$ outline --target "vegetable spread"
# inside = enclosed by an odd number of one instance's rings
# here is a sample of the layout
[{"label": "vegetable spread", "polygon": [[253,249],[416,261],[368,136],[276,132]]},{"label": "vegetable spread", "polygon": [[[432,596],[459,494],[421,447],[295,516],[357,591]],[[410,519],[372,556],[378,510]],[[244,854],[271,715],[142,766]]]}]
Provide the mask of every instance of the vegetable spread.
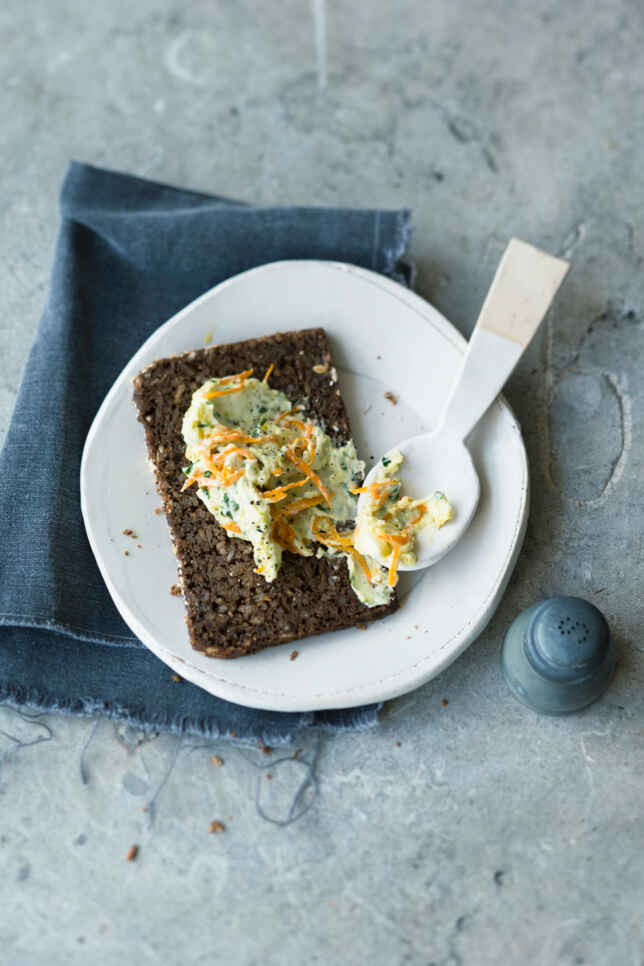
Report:
[{"label": "vegetable spread", "polygon": [[[353,526],[365,465],[358,457],[352,440],[338,447],[317,423],[304,417],[301,406],[293,405],[283,393],[269,387],[270,367],[262,381],[252,377],[253,370],[206,381],[194,394],[181,426],[188,460],[184,488],[197,485],[199,497],[230,537],[251,541],[257,572],[269,583],[278,576],[284,550],[304,556],[345,556],[354,593],[369,608],[388,603],[397,580],[397,561],[402,555],[394,550],[388,571],[372,558],[360,554],[355,547]],[[420,508],[401,507],[385,525],[393,528],[397,518],[406,526],[416,526],[415,516],[407,520],[408,512],[418,515]]]},{"label": "vegetable spread", "polygon": [[389,574],[395,573],[400,565],[412,565],[416,562],[415,539],[418,532],[429,525],[437,530],[453,518],[453,510],[445,495],[438,491],[421,499],[412,499],[406,495],[401,495],[401,481],[396,476],[405,458],[397,449],[382,457],[374,475],[375,479],[368,485],[358,488],[355,492],[367,494],[362,502],[356,523],[356,531],[366,531],[376,543],[380,556],[389,562]]}]

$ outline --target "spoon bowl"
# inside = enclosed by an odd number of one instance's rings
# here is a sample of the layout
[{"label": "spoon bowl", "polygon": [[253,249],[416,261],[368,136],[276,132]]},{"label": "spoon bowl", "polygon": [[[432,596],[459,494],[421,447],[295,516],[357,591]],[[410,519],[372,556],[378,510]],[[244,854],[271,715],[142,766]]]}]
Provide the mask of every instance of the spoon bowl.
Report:
[{"label": "spoon bowl", "polygon": [[[412,437],[397,445],[396,450],[402,453],[404,460],[399,472],[403,492],[413,499],[426,497],[439,490],[448,496],[454,515],[450,522],[437,530],[428,526],[418,531],[415,540],[416,563],[399,565],[399,570],[417,570],[432,565],[445,555],[466,531],[476,512],[480,495],[480,482],[469,451],[461,440],[438,431],[433,433]],[[355,544],[359,551],[376,559],[381,556],[381,549],[369,528],[362,525],[359,515],[356,529]],[[378,463],[366,477],[366,485],[375,480],[378,468]]]}]

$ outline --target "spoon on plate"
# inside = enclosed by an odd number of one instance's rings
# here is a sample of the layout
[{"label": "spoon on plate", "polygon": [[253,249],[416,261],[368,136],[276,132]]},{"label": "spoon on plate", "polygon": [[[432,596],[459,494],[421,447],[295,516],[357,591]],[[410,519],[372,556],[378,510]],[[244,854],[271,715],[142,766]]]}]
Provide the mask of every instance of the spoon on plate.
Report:
[{"label": "spoon on plate", "polygon": [[[569,263],[513,238],[505,250],[467,347],[461,369],[434,431],[413,437],[398,444],[389,453],[400,451],[404,458],[400,473],[403,493],[419,499],[437,490],[445,494],[453,507],[454,518],[439,529],[427,527],[417,532],[415,539],[416,563],[399,566],[399,570],[417,570],[433,565],[460,540],[474,517],[480,497],[480,482],[465,440],[500,392],[536,332],[569,268]],[[368,528],[360,524],[361,512],[370,498],[368,493],[361,493],[358,505],[358,523],[355,539],[356,549],[387,565],[379,544]],[[367,475],[365,486],[376,480],[380,462]]]}]

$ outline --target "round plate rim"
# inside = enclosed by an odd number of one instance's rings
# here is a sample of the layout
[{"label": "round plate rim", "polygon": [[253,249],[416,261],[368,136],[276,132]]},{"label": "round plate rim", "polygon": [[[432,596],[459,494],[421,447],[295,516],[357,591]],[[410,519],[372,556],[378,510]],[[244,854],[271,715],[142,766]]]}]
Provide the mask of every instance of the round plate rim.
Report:
[{"label": "round plate rim", "polygon": [[[440,646],[440,652],[451,645],[442,659],[426,654],[393,674],[351,688],[346,686],[334,692],[324,691],[306,696],[305,702],[290,693],[252,688],[219,676],[215,671],[207,672],[169,651],[149,634],[145,627],[116,589],[104,560],[88,506],[88,464],[104,418],[116,396],[141,368],[140,361],[168,331],[180,325],[184,317],[225,289],[267,272],[290,272],[313,266],[332,271],[347,272],[382,289],[417,313],[460,352],[464,353],[467,343],[463,336],[431,303],[394,281],[370,270],[346,263],[326,260],[302,259],[267,263],[230,277],[202,294],[154,330],[128,362],[107,393],[93,420],[84,445],[80,468],[81,509],[89,542],[101,574],[114,603],[126,623],[146,646],[171,668],[216,696],[244,706],[273,711],[300,712],[346,708],[389,700],[415,689],[438,675],[458,657],[480,634],[494,614],[513,571],[525,536],[529,507],[529,477],[527,456],[519,424],[510,406],[502,395],[494,404],[503,408],[517,437],[522,466],[520,501],[511,545],[490,592],[476,614],[461,631]],[[431,666],[423,671],[418,669],[431,660]]]}]

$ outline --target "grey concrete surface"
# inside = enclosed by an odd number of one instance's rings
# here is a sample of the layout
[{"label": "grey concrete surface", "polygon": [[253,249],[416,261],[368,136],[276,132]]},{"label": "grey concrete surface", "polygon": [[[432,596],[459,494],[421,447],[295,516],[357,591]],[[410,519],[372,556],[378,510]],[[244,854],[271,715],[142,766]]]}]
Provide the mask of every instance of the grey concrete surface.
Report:
[{"label": "grey concrete surface", "polygon": [[[575,265],[555,309],[508,390],[530,449],[534,498],[528,537],[511,585],[487,632],[439,679],[386,707],[376,733],[301,737],[304,759],[318,751],[317,792],[307,813],[287,828],[273,824],[255,810],[257,788],[264,816],[282,817],[305,766],[294,760],[271,768],[272,756],[219,743],[205,748],[166,736],[151,740],[100,721],[80,771],[80,752],[95,723],[51,715],[27,725],[9,709],[0,709],[2,734],[46,739],[3,761],[0,777],[0,961],[8,966],[65,966],[72,963],[198,966],[298,966],[305,963],[404,966],[484,966],[501,962],[526,966],[641,966],[644,962],[644,610],[642,313],[643,9],[639,0],[403,0],[397,2],[206,0],[84,3],[79,0],[5,0],[1,7],[0,430],[5,430],[45,293],[55,231],[57,190],[69,157],[258,202],[405,205],[414,208],[418,289],[467,334],[505,242],[512,233],[570,257]],[[520,608],[542,594],[583,594],[604,609],[619,645],[619,671],[605,699],[585,712],[562,720],[540,718],[512,701],[499,673],[498,658],[503,631]],[[174,759],[176,765],[156,801],[154,821],[142,810]],[[327,20],[326,45],[315,41],[313,11]],[[135,863],[123,858],[134,841],[141,847]],[[208,834],[212,819],[224,821],[226,831]]]}]

